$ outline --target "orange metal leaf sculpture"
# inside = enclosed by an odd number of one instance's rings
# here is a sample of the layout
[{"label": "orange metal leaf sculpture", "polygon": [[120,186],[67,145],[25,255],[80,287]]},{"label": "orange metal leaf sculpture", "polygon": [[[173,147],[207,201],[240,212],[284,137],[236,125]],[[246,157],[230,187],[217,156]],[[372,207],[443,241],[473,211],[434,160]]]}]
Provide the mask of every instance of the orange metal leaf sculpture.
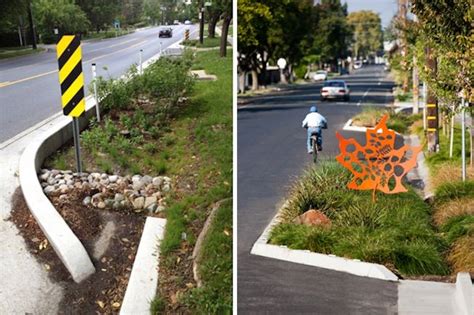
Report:
[{"label": "orange metal leaf sculpture", "polygon": [[391,194],[408,191],[402,184],[402,179],[405,174],[416,165],[416,158],[422,147],[414,147],[407,145],[395,149],[395,132],[387,128],[386,123],[388,116],[386,114],[374,128],[367,128],[366,135],[366,145],[362,146],[353,138],[346,139],[340,134],[336,132],[341,152],[336,158],[339,163],[352,172],[354,177],[348,185],[348,188],[358,190],[373,190],[373,199],[375,202],[375,191],[379,190],[387,194]]}]

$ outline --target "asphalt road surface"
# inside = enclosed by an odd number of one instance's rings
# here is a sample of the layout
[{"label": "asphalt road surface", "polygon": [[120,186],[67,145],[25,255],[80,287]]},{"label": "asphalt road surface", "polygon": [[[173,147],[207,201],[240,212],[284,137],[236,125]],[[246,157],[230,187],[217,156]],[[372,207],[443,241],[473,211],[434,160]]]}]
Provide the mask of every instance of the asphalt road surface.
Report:
[{"label": "asphalt road surface", "polygon": [[[357,113],[365,106],[385,106],[392,101],[391,94],[392,82],[387,80],[381,66],[367,66],[344,78],[351,88],[351,102],[320,102],[319,97],[320,84],[312,84],[299,86],[267,96],[256,97],[248,104],[239,108],[237,120],[238,124],[238,252],[238,314],[245,314],[395,314],[397,310],[397,287],[394,283],[361,277],[339,272],[257,256],[250,254],[251,247],[271,220],[282,203],[292,182],[311,164],[311,156],[306,153],[306,130],[301,128],[301,124],[311,105],[317,105],[320,113],[327,118],[329,129],[323,132],[324,141],[322,158],[332,158],[339,153],[335,132],[342,129],[347,120]],[[342,132],[344,136],[356,137],[362,143],[366,143],[362,133]]]},{"label": "asphalt road surface", "polygon": [[[8,59],[0,61],[0,144],[39,122],[61,111],[60,90],[57,71],[58,68],[55,47],[44,53]],[[147,28],[128,35],[110,39],[95,41],[83,41],[82,46],[82,54],[83,70],[85,77],[86,95],[90,94],[87,87],[92,78],[91,63],[97,63],[97,74],[105,78],[118,77],[126,72],[132,64],[139,64],[139,50],[143,50],[143,62],[183,38],[185,29],[190,29],[192,34],[196,27],[192,25],[173,26],[173,38],[158,38],[159,27]]]}]

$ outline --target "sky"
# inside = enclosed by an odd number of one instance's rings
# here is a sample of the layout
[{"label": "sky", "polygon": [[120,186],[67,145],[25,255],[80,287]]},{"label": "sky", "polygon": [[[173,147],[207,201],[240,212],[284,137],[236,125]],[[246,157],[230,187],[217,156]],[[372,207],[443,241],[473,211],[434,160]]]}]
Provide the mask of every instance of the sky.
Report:
[{"label": "sky", "polygon": [[348,9],[349,13],[355,11],[366,10],[370,10],[374,11],[379,14],[382,20],[382,27],[385,28],[390,22],[392,18],[397,12],[397,0],[344,0],[340,2],[346,2],[348,5]]}]

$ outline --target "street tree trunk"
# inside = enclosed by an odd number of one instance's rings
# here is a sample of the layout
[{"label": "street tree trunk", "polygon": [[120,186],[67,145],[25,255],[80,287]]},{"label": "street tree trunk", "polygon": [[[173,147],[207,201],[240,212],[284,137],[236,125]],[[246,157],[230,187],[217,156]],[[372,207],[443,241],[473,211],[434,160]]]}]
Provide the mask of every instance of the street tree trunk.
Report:
[{"label": "street tree trunk", "polygon": [[259,86],[258,79],[258,74],[257,70],[253,70],[251,71],[252,79],[252,91],[254,91],[258,90]]},{"label": "street tree trunk", "polygon": [[220,13],[220,12],[216,13],[215,13],[209,17],[208,28],[208,37],[211,38],[215,38],[215,31],[216,25],[219,19]]},{"label": "street tree trunk", "polygon": [[245,94],[245,86],[246,72],[242,72],[240,73],[239,74],[239,89],[241,94]]},{"label": "street tree trunk", "polygon": [[225,13],[224,15],[222,31],[221,37],[220,50],[220,56],[222,57],[226,57],[227,53],[227,39],[229,27],[230,23],[232,19],[232,13]]}]

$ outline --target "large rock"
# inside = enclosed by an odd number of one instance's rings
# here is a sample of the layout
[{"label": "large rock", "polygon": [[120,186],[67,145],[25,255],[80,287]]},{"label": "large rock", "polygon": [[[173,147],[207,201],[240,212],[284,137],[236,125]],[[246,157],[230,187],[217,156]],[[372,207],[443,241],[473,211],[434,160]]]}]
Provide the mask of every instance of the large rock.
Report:
[{"label": "large rock", "polygon": [[297,217],[293,220],[293,223],[306,225],[309,226],[316,226],[329,227],[331,226],[331,222],[330,220],[325,214],[318,210],[311,209],[301,215]]}]

